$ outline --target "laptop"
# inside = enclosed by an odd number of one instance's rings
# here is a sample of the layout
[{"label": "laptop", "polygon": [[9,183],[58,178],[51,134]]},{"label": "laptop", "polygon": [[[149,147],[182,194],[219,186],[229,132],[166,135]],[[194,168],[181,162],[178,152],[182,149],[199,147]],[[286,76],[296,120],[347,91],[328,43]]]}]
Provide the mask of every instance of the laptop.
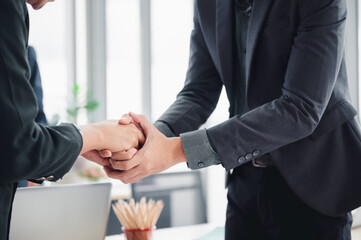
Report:
[{"label": "laptop", "polygon": [[10,229],[10,240],[83,240],[101,240],[105,238],[106,232],[106,228],[109,215],[111,199],[110,197],[111,189],[111,183],[94,183],[90,184],[66,185],[39,187],[19,188],[15,196],[13,207]]}]

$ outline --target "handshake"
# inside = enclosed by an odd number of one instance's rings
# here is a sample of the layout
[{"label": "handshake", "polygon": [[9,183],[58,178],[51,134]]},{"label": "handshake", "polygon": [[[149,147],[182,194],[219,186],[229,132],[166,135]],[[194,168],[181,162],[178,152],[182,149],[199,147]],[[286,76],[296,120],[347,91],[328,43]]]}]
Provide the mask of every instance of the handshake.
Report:
[{"label": "handshake", "polygon": [[163,171],[176,164],[182,162],[186,162],[186,158],[182,146],[181,141],[179,137],[167,138],[152,125],[144,115],[138,115],[130,112],[128,115],[124,115],[119,121],[113,120],[82,126],[81,129],[83,136],[83,147],[80,154],[84,157],[102,166],[109,177],[121,180],[124,183],[133,183],[147,176]]}]

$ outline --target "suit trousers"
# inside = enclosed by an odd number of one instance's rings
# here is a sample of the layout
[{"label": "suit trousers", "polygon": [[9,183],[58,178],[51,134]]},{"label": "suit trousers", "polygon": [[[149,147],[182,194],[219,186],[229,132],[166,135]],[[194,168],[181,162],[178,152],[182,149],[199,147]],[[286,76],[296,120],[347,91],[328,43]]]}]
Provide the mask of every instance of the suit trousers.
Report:
[{"label": "suit trousers", "polygon": [[351,236],[350,232],[352,223],[352,217],[350,213],[335,217],[326,216],[317,212],[306,205],[293,193],[275,167],[260,168],[254,167],[250,162],[234,169],[228,188],[228,199],[225,240],[327,240],[350,240]]}]

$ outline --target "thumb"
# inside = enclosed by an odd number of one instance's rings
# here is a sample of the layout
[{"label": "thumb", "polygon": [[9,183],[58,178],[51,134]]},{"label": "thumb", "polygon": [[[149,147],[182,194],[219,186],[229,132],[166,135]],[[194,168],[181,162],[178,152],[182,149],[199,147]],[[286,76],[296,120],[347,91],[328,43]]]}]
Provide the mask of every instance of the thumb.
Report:
[{"label": "thumb", "polygon": [[124,125],[130,124],[133,120],[131,116],[128,114],[124,114],[121,119],[119,119],[118,123]]},{"label": "thumb", "polygon": [[133,118],[134,122],[135,122],[139,124],[143,130],[146,136],[148,136],[148,135],[151,130],[151,129],[153,126],[144,115],[141,115],[130,112],[129,115]]},{"label": "thumb", "polygon": [[129,125],[127,124],[133,123],[143,134],[143,130],[139,123],[135,122],[132,117],[128,114],[124,114],[121,119],[118,120],[118,124],[125,125]]}]

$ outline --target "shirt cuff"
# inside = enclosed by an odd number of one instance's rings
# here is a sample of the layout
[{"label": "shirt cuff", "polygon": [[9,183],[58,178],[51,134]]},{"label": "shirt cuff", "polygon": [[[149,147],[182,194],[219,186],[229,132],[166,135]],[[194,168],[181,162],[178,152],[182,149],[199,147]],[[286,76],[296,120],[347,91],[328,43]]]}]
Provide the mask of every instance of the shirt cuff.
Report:
[{"label": "shirt cuff", "polygon": [[176,137],[176,136],[169,126],[165,123],[161,121],[158,121],[154,123],[154,126],[163,134],[167,137]]},{"label": "shirt cuff", "polygon": [[182,144],[187,160],[187,164],[190,169],[194,170],[222,163],[218,154],[214,150],[211,146],[206,130],[207,129],[202,129],[196,131],[180,134]]}]

